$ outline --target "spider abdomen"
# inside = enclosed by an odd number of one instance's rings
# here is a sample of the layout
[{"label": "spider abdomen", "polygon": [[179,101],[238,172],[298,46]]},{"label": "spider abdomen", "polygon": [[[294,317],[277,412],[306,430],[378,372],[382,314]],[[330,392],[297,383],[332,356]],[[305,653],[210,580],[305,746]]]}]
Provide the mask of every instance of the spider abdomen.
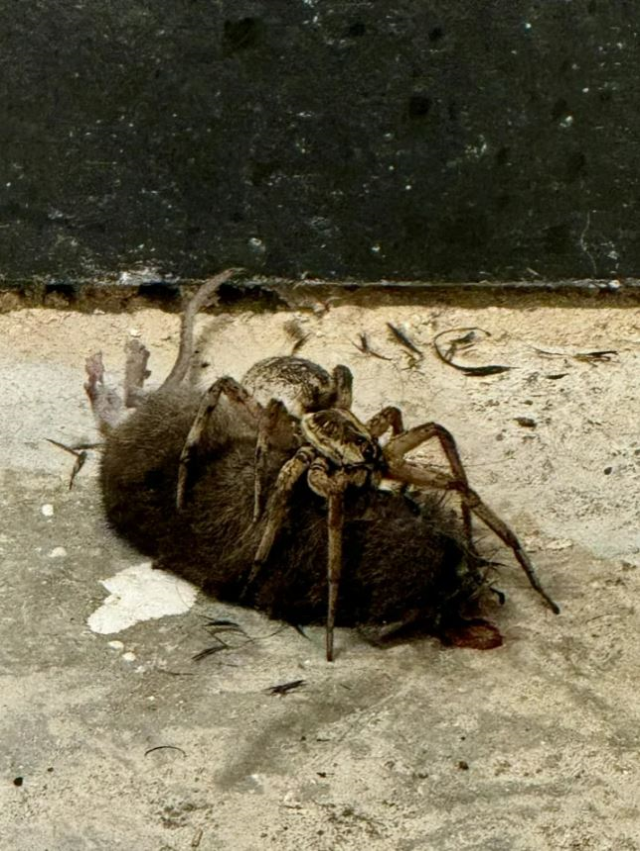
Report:
[{"label": "spider abdomen", "polygon": [[280,399],[294,416],[300,416],[307,412],[329,408],[339,403],[350,405],[352,376],[349,370],[343,366],[338,366],[330,373],[319,365],[305,359],[292,356],[277,356],[264,359],[253,365],[244,376],[242,383],[258,402],[265,405],[273,398]]}]

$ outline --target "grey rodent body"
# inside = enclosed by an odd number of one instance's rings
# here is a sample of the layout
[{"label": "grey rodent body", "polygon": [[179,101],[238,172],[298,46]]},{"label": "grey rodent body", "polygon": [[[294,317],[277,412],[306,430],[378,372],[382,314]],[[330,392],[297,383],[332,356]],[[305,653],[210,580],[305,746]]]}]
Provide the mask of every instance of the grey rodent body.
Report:
[{"label": "grey rodent body", "polygon": [[[161,567],[187,579],[218,599],[250,605],[274,617],[298,624],[323,621],[327,614],[327,500],[315,494],[303,476],[293,488],[287,520],[256,579],[249,584],[265,520],[253,520],[256,476],[256,446],[258,431],[255,405],[243,407],[222,396],[215,407],[186,380],[194,353],[194,322],[197,312],[214,298],[218,286],[234,273],[230,269],[205,283],[186,306],[182,319],[180,348],[175,365],[159,390],[146,394],[143,388],[149,352],[136,340],[129,343],[124,403],[135,408],[129,418],[119,423],[122,402],[104,383],[101,355],[87,360],[87,392],[105,439],[100,478],[106,517],[115,531]],[[343,533],[343,565],[338,599],[337,624],[415,625],[442,635],[475,613],[488,587],[474,553],[469,553],[461,523],[442,499],[421,490],[411,496],[382,490],[369,483],[362,487],[350,486],[345,495],[345,523]],[[342,365],[329,374],[322,367],[300,359],[282,358],[262,361],[247,373],[248,388],[268,395],[272,387],[292,390],[294,403],[309,411],[314,405],[351,404],[351,373]],[[211,415],[195,447],[187,502],[178,510],[177,495],[181,453],[203,400]],[[292,432],[285,434],[276,435],[267,456],[265,493],[271,493],[281,467],[298,448]]]},{"label": "grey rodent body", "polygon": [[[190,386],[164,387],[149,396],[129,417],[108,434],[101,464],[101,482],[105,513],[112,528],[139,550],[155,559],[155,565],[189,580],[216,598],[255,607],[274,617],[298,624],[321,622],[326,617],[327,583],[326,504],[301,479],[293,493],[287,527],[281,532],[262,572],[242,598],[263,527],[252,522],[256,430],[224,399],[218,407],[200,454],[188,504],[178,513],[175,498],[180,454],[202,396]],[[467,614],[473,614],[486,585],[464,549],[459,520],[442,500],[428,493],[419,493],[415,498],[367,487],[347,491],[344,537],[344,566],[340,589],[337,623],[345,626],[361,624],[415,623],[428,632],[446,631]],[[273,487],[278,470],[292,453],[283,447],[271,451],[268,486]]]}]

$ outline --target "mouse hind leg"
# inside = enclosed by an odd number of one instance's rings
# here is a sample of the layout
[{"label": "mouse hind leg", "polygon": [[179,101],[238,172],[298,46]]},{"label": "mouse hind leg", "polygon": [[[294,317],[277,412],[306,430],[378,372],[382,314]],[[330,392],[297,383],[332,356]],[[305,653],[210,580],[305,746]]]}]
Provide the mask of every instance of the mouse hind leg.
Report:
[{"label": "mouse hind leg", "polygon": [[152,373],[146,368],[150,355],[149,351],[137,338],[132,338],[127,341],[125,348],[126,356],[124,390],[124,403],[127,408],[137,408],[144,402],[148,395],[144,388],[144,382]]},{"label": "mouse hind leg", "polygon": [[104,366],[101,351],[86,358],[85,369],[87,377],[84,387],[89,398],[94,416],[101,433],[106,436],[116,427],[121,418],[124,406],[121,398],[115,390],[104,383]]}]

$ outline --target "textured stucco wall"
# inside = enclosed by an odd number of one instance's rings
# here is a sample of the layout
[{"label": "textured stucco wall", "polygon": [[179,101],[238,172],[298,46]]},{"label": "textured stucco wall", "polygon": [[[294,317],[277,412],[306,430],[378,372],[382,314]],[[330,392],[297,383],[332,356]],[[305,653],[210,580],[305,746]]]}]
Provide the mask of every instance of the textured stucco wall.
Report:
[{"label": "textured stucco wall", "polygon": [[0,2],[0,272],[9,283],[40,275],[73,280],[143,265],[165,275],[199,277],[228,264],[242,264],[252,271],[296,277],[306,272],[327,277],[480,280],[637,276],[640,265],[638,170],[640,132],[637,4],[599,0],[495,0],[481,3],[413,0],[267,0],[180,0],[96,0],[71,4],[50,0],[20,4]]}]

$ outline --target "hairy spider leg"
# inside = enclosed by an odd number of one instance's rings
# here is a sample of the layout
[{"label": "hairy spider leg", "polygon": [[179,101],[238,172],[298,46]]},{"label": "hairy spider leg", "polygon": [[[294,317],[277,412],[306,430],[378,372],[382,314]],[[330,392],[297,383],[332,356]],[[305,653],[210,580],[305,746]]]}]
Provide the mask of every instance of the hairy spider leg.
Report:
[{"label": "hairy spider leg", "polygon": [[337,608],[339,586],[342,569],[342,537],[344,522],[344,493],[350,481],[348,474],[339,469],[332,476],[329,472],[329,464],[326,458],[317,457],[308,472],[308,483],[312,490],[327,499],[328,505],[328,559],[327,568],[328,590],[328,605],[326,627],[326,659],[331,663],[334,659],[334,631]]},{"label": "hairy spider leg", "polygon": [[[436,423],[429,422],[399,433],[395,433],[383,450],[388,463],[393,463],[402,460],[405,454],[433,438],[437,438],[446,457],[455,480],[459,481],[461,485],[460,491],[463,495],[469,488],[468,478],[460,457],[454,437],[446,428]],[[461,504],[464,530],[469,554],[476,556],[477,552],[473,540],[471,509],[468,502],[462,497]]]},{"label": "hairy spider leg", "polygon": [[457,491],[473,513],[478,517],[511,549],[526,575],[531,585],[556,615],[561,611],[558,606],[542,587],[536,575],[534,567],[517,537],[507,524],[486,505],[478,494],[458,479],[446,474],[424,469],[403,460],[396,454],[396,458],[388,459],[388,474],[392,479],[413,484],[422,487]]},{"label": "hairy spider leg", "polygon": [[309,446],[303,446],[281,467],[267,507],[265,526],[254,560],[254,565],[245,585],[243,596],[245,596],[250,585],[254,582],[267,559],[273,546],[277,534],[287,513],[288,500],[292,490],[299,479],[310,467],[316,456],[314,450]]},{"label": "hairy spider leg", "polygon": [[399,408],[392,406],[387,406],[367,421],[366,426],[369,431],[374,438],[379,439],[390,427],[394,436],[404,432],[402,413]]},{"label": "hairy spider leg", "polygon": [[204,395],[198,411],[188,434],[180,456],[176,500],[178,511],[182,508],[186,500],[191,469],[200,444],[207,431],[208,424],[216,409],[221,395],[224,394],[232,403],[242,407],[257,421],[261,413],[261,407],[242,386],[233,378],[226,376],[215,381]]},{"label": "hairy spider leg", "polygon": [[339,409],[350,410],[352,405],[353,391],[352,393],[353,381],[353,376],[349,368],[344,365],[337,365],[332,372],[335,390],[335,402],[334,406]]},{"label": "hairy spider leg", "polygon": [[276,442],[281,442],[285,434],[289,436],[288,444],[292,442],[294,435],[294,425],[295,419],[288,412],[283,402],[274,398],[269,401],[259,417],[255,459],[256,457],[253,522],[256,523],[262,515],[264,508],[264,488],[270,447]]}]

